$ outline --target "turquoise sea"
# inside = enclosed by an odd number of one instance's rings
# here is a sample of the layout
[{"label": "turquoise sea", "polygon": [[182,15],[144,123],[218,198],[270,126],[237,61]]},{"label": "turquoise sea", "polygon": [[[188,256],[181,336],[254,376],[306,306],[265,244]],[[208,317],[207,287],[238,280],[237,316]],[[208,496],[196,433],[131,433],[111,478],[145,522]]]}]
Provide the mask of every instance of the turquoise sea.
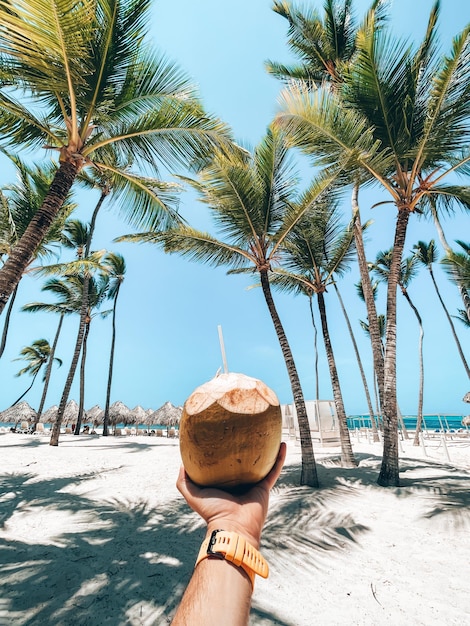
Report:
[{"label": "turquoise sea", "polygon": [[[445,431],[456,430],[462,428],[462,415],[433,414],[435,415],[423,415],[423,429],[433,431]],[[371,422],[369,414],[355,415],[348,416],[348,427],[352,430],[363,427],[370,428]],[[416,427],[417,415],[403,415],[403,421],[406,428],[413,431]],[[166,430],[171,427],[164,425],[140,425],[136,428],[141,431],[160,430]],[[11,422],[7,423],[0,423],[0,427],[4,427],[8,429],[16,425]],[[133,427],[137,427],[123,424],[117,424],[115,428]],[[89,423],[91,427],[91,423],[85,421],[82,425],[82,427]]]},{"label": "turquoise sea", "polygon": [[[435,414],[433,415],[424,415],[422,426],[424,430],[437,431],[445,431],[456,430],[463,428],[462,423],[463,415],[457,415]],[[348,427],[353,430],[357,428],[366,427],[371,428],[371,420],[369,415],[353,415],[348,417]],[[413,431],[416,427],[417,415],[403,415],[403,421],[406,428]],[[377,424],[377,416],[376,421]]]}]

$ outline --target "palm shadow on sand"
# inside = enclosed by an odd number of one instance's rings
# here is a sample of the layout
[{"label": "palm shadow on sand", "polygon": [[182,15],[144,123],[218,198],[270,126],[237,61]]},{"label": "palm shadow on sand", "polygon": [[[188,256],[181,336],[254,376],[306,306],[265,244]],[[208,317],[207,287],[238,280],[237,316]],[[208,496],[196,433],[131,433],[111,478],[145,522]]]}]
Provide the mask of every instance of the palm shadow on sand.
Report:
[{"label": "palm shadow on sand", "polygon": [[[8,623],[14,625],[85,625],[89,626],[139,624],[148,626],[169,624],[191,574],[197,550],[204,533],[203,526],[180,497],[156,507],[151,507],[143,494],[139,500],[131,502],[111,498],[101,503],[70,491],[71,485],[85,485],[92,475],[64,478],[42,478],[34,474],[32,465],[28,474],[6,474],[0,477],[1,493],[0,523],[12,530],[11,517],[39,508],[47,525],[47,515],[64,516],[64,531],[51,539],[45,530],[46,542],[30,543],[23,537],[10,541],[0,538],[1,585],[3,589],[0,617],[8,616]],[[275,489],[276,493],[263,536],[263,549],[273,564],[279,559],[287,574],[297,558],[309,567],[322,568],[331,554],[364,542],[369,528],[358,523],[348,511],[348,500],[360,497],[359,485],[367,484],[369,488],[380,490],[375,481],[380,458],[372,455],[357,455],[361,465],[354,469],[342,469],[335,457],[324,459],[318,466],[321,490],[298,486],[300,470],[298,466],[286,467]],[[398,498],[426,495],[428,504],[426,516],[450,515],[468,524],[468,473],[461,471],[452,476],[451,466],[425,461],[430,477],[413,480],[412,468],[403,468],[404,486],[394,490]],[[295,626],[295,622],[269,612],[255,601],[251,616],[251,625]],[[334,503],[340,500],[342,513],[334,511]],[[74,532],[67,531],[72,516]],[[450,476],[438,477],[445,469]],[[151,487],[158,492],[158,485]]]}]

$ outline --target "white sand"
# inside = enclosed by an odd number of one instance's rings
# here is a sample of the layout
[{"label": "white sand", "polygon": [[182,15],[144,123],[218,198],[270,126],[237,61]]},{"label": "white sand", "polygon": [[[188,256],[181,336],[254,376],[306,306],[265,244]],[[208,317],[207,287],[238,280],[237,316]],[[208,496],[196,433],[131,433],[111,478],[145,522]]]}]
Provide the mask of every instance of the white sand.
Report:
[{"label": "white sand", "polygon": [[[204,528],[179,495],[174,485],[180,462],[178,440],[143,437],[99,437],[62,435],[59,448],[50,448],[47,437],[9,434],[0,435],[2,467],[0,498],[0,625],[168,625],[191,573]],[[376,485],[382,445],[352,441],[361,466],[352,470],[340,469],[337,448],[316,450],[321,490],[298,487],[300,448],[294,441],[288,441],[288,460],[274,492],[261,548],[272,569],[268,580],[257,579],[250,624],[255,625],[309,626],[356,625],[462,626],[470,622],[470,514],[469,509],[470,437],[446,442],[448,454],[439,438],[428,444],[426,453],[407,442],[403,443],[401,489],[383,489]]]}]

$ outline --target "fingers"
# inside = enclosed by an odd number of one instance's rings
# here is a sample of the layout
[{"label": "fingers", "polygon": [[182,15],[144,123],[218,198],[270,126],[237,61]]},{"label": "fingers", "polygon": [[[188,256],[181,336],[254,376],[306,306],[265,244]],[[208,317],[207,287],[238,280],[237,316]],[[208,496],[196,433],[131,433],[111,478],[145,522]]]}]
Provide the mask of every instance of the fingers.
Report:
[{"label": "fingers", "polygon": [[177,480],[176,485],[177,488],[183,496],[188,502],[197,496],[201,490],[195,483],[193,483],[187,474],[183,466],[181,466]]},{"label": "fingers", "polygon": [[261,484],[270,490],[275,484],[280,474],[285,461],[287,448],[285,443],[283,441],[280,446],[279,452],[277,458],[273,467]]}]

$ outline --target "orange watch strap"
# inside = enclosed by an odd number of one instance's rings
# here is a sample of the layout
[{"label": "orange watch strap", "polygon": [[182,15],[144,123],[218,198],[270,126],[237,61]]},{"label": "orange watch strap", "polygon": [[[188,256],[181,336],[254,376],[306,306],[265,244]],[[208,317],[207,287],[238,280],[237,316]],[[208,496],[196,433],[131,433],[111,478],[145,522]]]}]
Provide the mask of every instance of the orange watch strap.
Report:
[{"label": "orange watch strap", "polygon": [[204,559],[209,557],[225,559],[237,566],[242,568],[248,575],[253,587],[256,573],[266,579],[269,574],[269,568],[266,561],[259,552],[243,537],[237,533],[229,531],[219,530],[214,530],[202,543],[195,565]]}]

